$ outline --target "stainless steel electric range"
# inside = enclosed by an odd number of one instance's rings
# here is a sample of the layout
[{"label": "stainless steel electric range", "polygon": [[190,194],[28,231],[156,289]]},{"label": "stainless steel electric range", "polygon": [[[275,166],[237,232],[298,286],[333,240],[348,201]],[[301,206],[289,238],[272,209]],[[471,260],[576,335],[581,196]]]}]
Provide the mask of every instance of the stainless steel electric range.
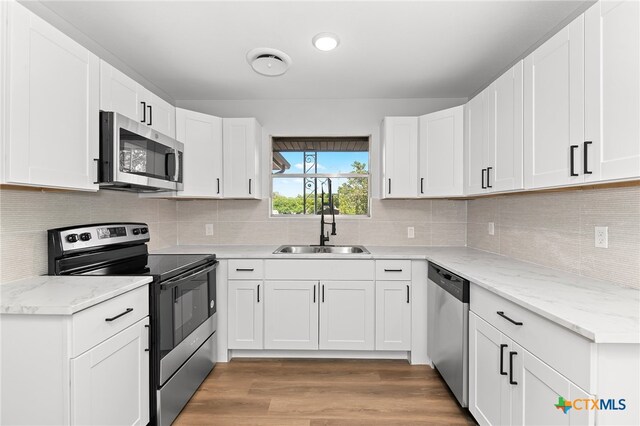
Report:
[{"label": "stainless steel electric range", "polygon": [[215,255],[148,255],[147,243],[150,239],[149,227],[143,223],[103,223],[52,229],[48,231],[48,261],[49,275],[148,275],[154,278],[150,286],[150,414],[151,424],[170,425],[190,398],[215,365],[217,348],[216,279],[215,270],[218,264]]}]

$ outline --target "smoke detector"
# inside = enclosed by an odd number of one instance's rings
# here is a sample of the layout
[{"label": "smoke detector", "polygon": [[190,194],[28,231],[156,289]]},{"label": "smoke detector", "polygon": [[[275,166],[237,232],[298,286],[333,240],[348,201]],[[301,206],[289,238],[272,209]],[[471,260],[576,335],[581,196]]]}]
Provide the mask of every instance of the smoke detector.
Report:
[{"label": "smoke detector", "polygon": [[287,71],[291,64],[291,58],[285,53],[279,50],[270,48],[257,48],[247,52],[247,60],[255,72],[262,75],[269,76],[278,76],[283,74]]}]

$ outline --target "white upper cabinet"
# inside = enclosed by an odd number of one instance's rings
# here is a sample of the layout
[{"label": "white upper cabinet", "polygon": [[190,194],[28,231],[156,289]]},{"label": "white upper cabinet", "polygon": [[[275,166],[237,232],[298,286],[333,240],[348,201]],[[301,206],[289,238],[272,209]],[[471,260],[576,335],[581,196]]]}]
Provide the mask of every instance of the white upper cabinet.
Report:
[{"label": "white upper cabinet", "polygon": [[223,154],[224,170],[223,189],[225,198],[250,198],[257,199],[261,198],[259,185],[260,167],[259,169],[262,137],[262,128],[255,118],[223,118]]},{"label": "white upper cabinet", "polygon": [[526,188],[537,188],[580,183],[584,182],[583,156],[584,128],[584,16],[580,16],[547,41],[524,60],[524,159],[524,182]]},{"label": "white upper cabinet", "polygon": [[382,124],[381,132],[383,159],[383,189],[382,198],[416,198],[418,193],[417,171],[418,163],[417,159],[418,149],[418,117],[385,117]]},{"label": "white upper cabinet", "polygon": [[523,64],[521,60],[513,67],[490,85],[488,91],[488,133],[486,173],[486,185],[489,192],[493,192],[523,189]]},{"label": "white upper cabinet", "polygon": [[99,59],[86,49],[16,2],[2,2],[8,17],[8,30],[2,22],[2,30],[6,32],[6,41],[3,33],[3,55],[7,61],[2,98],[4,142],[2,164],[4,183],[53,187],[97,191],[97,164],[99,140]]},{"label": "white upper cabinet", "polygon": [[425,197],[463,195],[463,106],[458,106],[419,117],[419,171],[418,196]]},{"label": "white upper cabinet", "polygon": [[113,111],[119,113],[139,122],[147,124],[155,130],[172,138],[176,138],[175,123],[175,108],[170,104],[106,62],[100,60],[100,109],[104,111]]},{"label": "white upper cabinet", "polygon": [[197,197],[218,198],[222,196],[222,158],[223,154],[222,141],[222,119],[217,117],[183,109],[176,107],[176,138],[185,145],[183,162],[184,168],[183,179],[185,188],[176,194],[180,197]]},{"label": "white upper cabinet", "polygon": [[640,3],[636,1],[600,1],[585,12],[585,136],[581,147],[587,167],[581,169],[586,182],[636,177],[640,176]]},{"label": "white upper cabinet", "polygon": [[469,101],[466,106],[465,125],[464,173],[464,190],[466,194],[472,195],[485,193],[487,189],[486,180],[486,171],[488,159],[488,114],[489,108],[488,103],[489,89],[487,88]]}]

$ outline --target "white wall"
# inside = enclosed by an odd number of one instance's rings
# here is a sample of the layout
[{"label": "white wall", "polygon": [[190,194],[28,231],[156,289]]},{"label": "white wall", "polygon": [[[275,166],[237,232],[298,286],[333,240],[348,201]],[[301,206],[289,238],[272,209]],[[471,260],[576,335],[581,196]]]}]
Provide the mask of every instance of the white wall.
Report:
[{"label": "white wall", "polygon": [[[236,100],[176,101],[176,106],[220,117],[256,117],[263,127],[263,165],[270,164],[270,136],[371,136],[370,156],[371,160],[370,170],[372,175],[372,197],[379,198],[380,191],[378,174],[381,169],[379,145],[379,128],[384,116],[416,116],[463,104],[467,98],[418,98],[414,99],[331,99],[297,100]],[[268,167],[263,167],[264,183],[270,182]],[[269,197],[270,185],[263,186],[263,197]]]}]

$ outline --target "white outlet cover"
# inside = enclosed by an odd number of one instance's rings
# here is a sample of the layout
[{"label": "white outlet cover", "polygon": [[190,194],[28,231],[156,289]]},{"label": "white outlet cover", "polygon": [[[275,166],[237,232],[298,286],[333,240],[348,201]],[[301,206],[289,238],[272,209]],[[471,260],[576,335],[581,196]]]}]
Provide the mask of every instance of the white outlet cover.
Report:
[{"label": "white outlet cover", "polygon": [[213,224],[205,224],[205,235],[208,236],[213,236],[214,232]]},{"label": "white outlet cover", "polygon": [[608,227],[602,227],[596,226],[595,229],[595,247],[598,248],[608,248]]},{"label": "white outlet cover", "polygon": [[411,239],[415,238],[415,232],[414,227],[407,227],[407,238]]},{"label": "white outlet cover", "polygon": [[489,222],[488,225],[488,234],[490,235],[494,235],[495,233],[495,226],[494,222]]}]

